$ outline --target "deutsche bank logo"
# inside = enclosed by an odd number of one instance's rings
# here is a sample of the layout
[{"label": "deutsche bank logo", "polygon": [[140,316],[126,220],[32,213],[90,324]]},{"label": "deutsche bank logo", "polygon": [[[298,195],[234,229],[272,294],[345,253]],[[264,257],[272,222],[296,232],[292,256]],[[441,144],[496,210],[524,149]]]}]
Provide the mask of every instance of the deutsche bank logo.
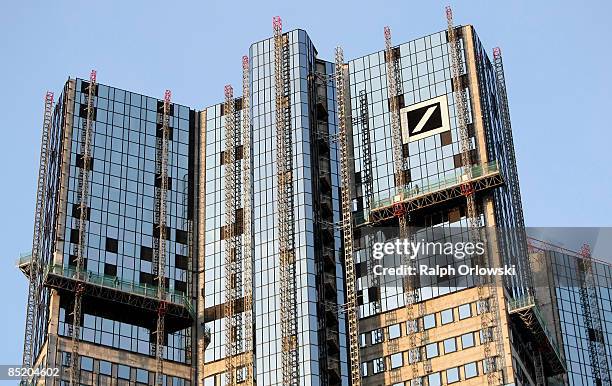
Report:
[{"label": "deutsche bank logo", "polygon": [[435,134],[443,132],[450,129],[448,114],[448,104],[446,95],[408,106],[400,110],[403,140],[405,142],[411,142]]}]

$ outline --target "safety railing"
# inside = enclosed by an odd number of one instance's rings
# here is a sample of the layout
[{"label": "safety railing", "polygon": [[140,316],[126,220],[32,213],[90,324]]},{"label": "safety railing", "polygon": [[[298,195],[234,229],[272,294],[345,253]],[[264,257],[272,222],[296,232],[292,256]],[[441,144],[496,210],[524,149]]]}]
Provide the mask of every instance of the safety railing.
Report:
[{"label": "safety railing", "polygon": [[19,258],[15,261],[15,265],[18,267],[24,264],[30,263],[31,259],[32,259],[32,255],[31,251],[26,251],[28,252],[23,252],[19,254]]},{"label": "safety railing", "polygon": [[[52,264],[45,267],[45,277],[50,274],[61,276],[77,280],[81,280],[87,283],[114,289],[119,291],[131,293],[151,298],[158,298],[158,291],[157,286],[151,286],[139,284],[130,281],[126,281],[113,276],[101,275],[88,271],[82,271],[78,276],[75,268]],[[191,315],[193,315],[193,307],[189,298],[184,293],[173,291],[166,291],[165,296],[165,300],[169,302],[185,306]]]},{"label": "safety railing", "polygon": [[524,309],[530,308],[533,313],[538,321],[538,322],[556,354],[561,362],[563,363],[563,357],[560,350],[555,337],[548,329],[548,325],[544,317],[541,313],[533,295],[527,295],[516,298],[510,299],[508,302],[508,310],[510,313]]},{"label": "safety railing", "polygon": [[[411,188],[403,189],[389,197],[378,199],[374,199],[371,206],[372,210],[392,205],[395,202],[405,201],[415,197],[425,195],[467,182],[465,173],[461,175],[450,177],[433,183],[421,186],[417,185],[412,186]],[[493,174],[498,173],[499,169],[497,161],[493,161],[480,165],[475,165],[470,168],[471,180]]]}]

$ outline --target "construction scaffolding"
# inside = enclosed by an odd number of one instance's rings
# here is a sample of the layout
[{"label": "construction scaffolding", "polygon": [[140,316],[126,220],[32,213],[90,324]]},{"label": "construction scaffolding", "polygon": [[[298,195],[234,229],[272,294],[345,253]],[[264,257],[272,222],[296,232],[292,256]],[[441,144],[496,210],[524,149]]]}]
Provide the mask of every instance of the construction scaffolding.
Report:
[{"label": "construction scaffolding", "polygon": [[154,221],[158,228],[158,236],[154,237],[153,272],[155,276],[159,303],[157,313],[157,321],[155,335],[156,341],[151,347],[156,359],[156,385],[160,386],[164,384],[163,372],[164,350],[166,330],[165,325],[167,309],[166,294],[166,288],[167,282],[165,272],[167,247],[166,249],[166,241],[168,237],[167,217],[168,169],[168,156],[171,104],[171,90],[166,90],[164,95],[163,108],[161,115],[161,135],[156,138],[156,172],[159,179],[158,187],[155,192],[155,202]]},{"label": "construction scaffolding", "polygon": [[505,177],[511,198],[511,205],[513,216],[516,222],[513,230],[516,234],[516,244],[518,248],[518,265],[521,271],[521,277],[525,284],[528,294],[533,295],[534,293],[532,274],[528,256],[527,243],[527,238],[522,207],[522,200],[520,190],[516,158],[509,109],[501,49],[497,46],[493,51],[495,73],[499,103],[498,105],[504,138],[503,144],[508,166],[505,172]]},{"label": "construction scaffolding", "polygon": [[589,357],[593,370],[593,375],[596,385],[610,386],[610,372],[607,358],[606,345],[602,324],[600,307],[598,302],[597,283],[594,276],[590,245],[584,244],[580,252],[582,258],[578,261],[580,290],[579,290],[588,342],[589,348]]},{"label": "construction scaffolding", "polygon": [[[23,353],[22,366],[26,368],[34,367],[36,343],[37,335],[37,321],[39,317],[40,299],[42,288],[42,241],[45,230],[45,207],[47,195],[47,168],[49,161],[49,139],[53,121],[53,114],[54,96],[53,92],[47,92],[45,96],[45,103],[43,119],[39,166],[38,175],[33,237],[31,258],[29,262],[28,276],[29,280]],[[26,381],[25,376],[21,381]]]},{"label": "construction scaffolding", "polygon": [[[364,211],[370,212],[375,202],[374,197],[373,172],[371,146],[371,138],[369,116],[369,105],[367,91],[364,89],[359,91],[358,98],[359,108],[358,106],[359,116],[352,119],[353,126],[360,126],[361,150],[362,169],[361,170],[361,181]],[[375,237],[374,222],[366,222],[368,232],[364,237],[366,256],[366,262],[368,270],[368,284],[369,288],[374,288],[376,292],[376,298],[369,300],[372,307],[369,313],[378,314],[382,312],[382,307],[380,293],[380,280],[379,276],[373,274],[376,261],[372,255],[373,246]],[[376,340],[379,341],[382,339],[382,331]]]},{"label": "construction scaffolding", "polygon": [[349,357],[351,386],[361,386],[359,334],[357,300],[356,291],[356,283],[355,266],[353,250],[353,231],[352,210],[353,204],[351,192],[350,163],[348,144],[348,136],[346,124],[346,99],[345,67],[342,47],[337,47],[335,54],[335,73],[338,120],[338,138],[340,146],[341,208],[342,212],[341,222],[342,227],[346,290],[346,307],[348,326],[348,335]]},{"label": "construction scaffolding", "polygon": [[[479,216],[477,212],[473,184],[472,165],[476,160],[471,160],[471,143],[468,130],[469,116],[467,94],[467,85],[463,81],[462,72],[467,69],[464,66],[461,41],[453,24],[453,16],[451,7],[446,7],[446,12],[448,31],[449,52],[451,57],[452,78],[456,116],[460,141],[461,159],[463,167],[463,178],[464,182],[461,186],[462,192],[466,199],[467,215],[470,241],[475,242],[481,241],[486,242],[486,237],[481,236]],[[503,339],[501,335],[499,309],[496,278],[481,277],[478,281],[479,310],[482,330],[485,372],[487,376],[487,381],[490,386],[504,384],[504,356]],[[491,266],[491,257],[483,254],[483,261],[477,262],[482,266]]]},{"label": "construction scaffolding", "polygon": [[[359,117],[352,122],[361,126],[361,133],[362,166],[361,177],[361,183],[365,209],[371,211],[374,201],[373,170],[371,148],[371,137],[369,121],[369,107],[367,91],[364,89],[359,91],[358,99],[359,103]],[[373,256],[373,248],[375,237],[375,230],[371,221],[368,228],[368,232],[365,236],[366,264],[368,271],[368,280],[369,288],[374,288],[376,294],[374,299],[369,299],[372,309],[369,311],[374,315],[382,313],[381,285],[379,275],[374,275],[374,267],[377,263]],[[376,334],[376,341],[379,342],[385,338],[382,329],[376,329],[374,333]],[[383,371],[381,367],[377,370]]]},{"label": "construction scaffolding", "polygon": [[[406,177],[407,163],[404,155],[402,133],[400,123],[400,98],[403,93],[401,85],[401,69],[399,61],[399,51],[392,46],[390,27],[384,27],[385,45],[385,55],[389,100],[389,112],[391,119],[392,141],[392,148],[396,196],[405,190],[408,182]],[[422,359],[425,372],[431,372],[431,360],[421,357],[417,333],[418,329],[417,322],[425,313],[425,305],[422,301],[417,305],[420,299],[418,275],[408,275],[403,281],[405,304],[407,316],[407,324],[414,327],[408,332],[408,350],[413,382],[420,384],[419,368],[418,364]],[[399,227],[399,238],[404,239],[411,239],[411,233],[409,227],[410,213],[402,201],[392,205],[393,216],[398,219]],[[402,264],[416,272],[416,259],[411,259],[404,253]],[[388,311],[385,315],[385,325],[395,324],[397,319],[396,311]],[[390,354],[395,354],[399,349],[398,343],[394,342],[388,345]],[[392,379],[397,379],[401,376],[396,369],[391,375]]]},{"label": "construction scaffolding", "polygon": [[252,153],[252,134],[250,112],[250,71],[249,58],[245,55],[242,59],[243,78],[242,117],[242,145],[243,211],[243,254],[242,258],[244,270],[243,279],[243,308],[244,340],[244,353],[241,357],[239,365],[243,375],[244,386],[251,386],[255,384],[255,378],[253,360],[253,316],[252,309],[253,305],[252,280],[253,258],[252,219],[253,197]]},{"label": "construction scaffolding", "polygon": [[[77,191],[79,195],[78,243],[73,244],[75,251],[73,252],[76,257],[76,277],[77,281],[82,280],[86,250],[87,229],[89,193],[89,174],[91,167],[91,152],[92,130],[94,119],[94,101],[96,90],[96,70],[91,70],[90,79],[85,96],[86,113],[86,117],[83,121],[80,141],[80,155],[82,160],[82,164],[79,170]],[[74,293],[74,301],[72,331],[72,343],[70,377],[70,382],[72,386],[80,385],[80,371],[79,348],[81,321],[81,306],[83,293],[85,289],[85,285],[80,282],[75,286]]]},{"label": "construction scaffolding", "polygon": [[242,239],[237,211],[241,206],[241,184],[240,173],[241,167],[236,155],[236,151],[240,137],[240,110],[235,109],[236,101],[233,95],[233,89],[231,85],[225,85],[225,94],[224,112],[225,120],[225,149],[224,153],[225,191],[225,298],[224,313],[226,324],[225,329],[226,371],[226,385],[233,386],[242,379],[236,378],[238,356],[242,350],[243,341],[242,328],[242,315],[239,304],[242,300],[242,282],[243,278],[242,265]]},{"label": "construction scaffolding", "polygon": [[282,384],[288,386],[297,386],[299,382],[298,342],[296,265],[295,256],[293,166],[293,133],[291,121],[291,92],[290,51],[288,35],[282,33],[282,22],[280,17],[276,16],[273,20],[274,40],[274,64],[276,117],[276,143],[278,230],[280,281],[281,333],[282,361]]}]

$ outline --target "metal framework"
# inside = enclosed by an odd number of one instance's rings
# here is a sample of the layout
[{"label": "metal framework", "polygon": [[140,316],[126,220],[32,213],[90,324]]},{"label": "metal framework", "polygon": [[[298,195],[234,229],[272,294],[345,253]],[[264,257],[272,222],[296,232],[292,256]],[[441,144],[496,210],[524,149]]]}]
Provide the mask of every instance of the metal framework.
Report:
[{"label": "metal framework", "polygon": [[[456,184],[452,184],[444,187],[439,190],[434,190],[416,195],[412,196],[402,194],[396,196],[386,204],[372,209],[369,214],[369,223],[383,223],[392,219],[395,217],[395,208],[399,202],[405,207],[408,212],[413,212],[442,203],[464,197],[465,192],[463,188],[463,183],[457,182]],[[495,170],[485,171],[484,175],[472,179],[472,188],[474,193],[479,192],[485,192],[491,189],[501,186],[505,183],[504,177],[496,168]]]},{"label": "metal framework", "polygon": [[586,330],[589,348],[589,356],[593,371],[593,376],[597,384],[608,386],[610,385],[610,374],[606,351],[606,345],[603,332],[597,293],[597,284],[594,277],[591,254],[591,250],[589,244],[584,244],[580,252],[582,259],[579,260],[579,267],[581,272],[579,274],[580,290],[579,290]]},{"label": "metal framework", "polygon": [[236,155],[236,149],[239,143],[240,135],[240,111],[235,109],[236,101],[233,95],[233,89],[231,85],[226,85],[224,109],[225,121],[225,150],[224,155],[225,185],[225,271],[226,278],[225,283],[225,299],[224,312],[226,320],[225,337],[226,359],[226,384],[231,386],[242,380],[237,378],[236,371],[238,367],[238,356],[242,350],[243,341],[242,328],[242,316],[239,303],[242,297],[242,283],[243,279],[242,264],[242,238],[239,232],[238,218],[236,214],[241,205],[241,186],[240,173],[241,167]]},{"label": "metal framework", "polygon": [[[89,173],[91,161],[91,147],[92,127],[94,119],[94,101],[96,85],[96,71],[92,70],[90,74],[90,79],[85,96],[85,103],[87,107],[86,116],[82,126],[80,148],[80,154],[82,158],[82,164],[79,170],[78,180],[79,208],[78,230],[79,236],[78,243],[74,244],[74,254],[76,257],[76,276],[77,280],[81,279],[86,251],[87,219],[89,195]],[[74,302],[72,332],[72,343],[70,377],[70,383],[74,386],[80,383],[79,370],[80,366],[79,353],[79,347],[81,320],[81,308],[82,298],[85,287],[83,283],[79,282],[75,287],[74,292]]]},{"label": "metal framework", "polygon": [[280,16],[273,17],[275,72],[276,134],[277,194],[278,200],[277,204],[278,210],[280,286],[282,367],[282,384],[286,386],[297,386],[299,382],[299,374],[297,324],[297,297],[295,253],[293,176],[293,146],[291,118],[290,57],[288,35],[282,33],[282,22]]},{"label": "metal framework", "polygon": [[29,263],[28,276],[29,280],[23,355],[22,366],[25,368],[34,366],[34,360],[35,341],[37,334],[37,327],[38,313],[40,306],[40,295],[42,287],[42,274],[41,270],[42,250],[42,241],[45,230],[45,208],[47,193],[47,166],[49,162],[49,139],[53,118],[54,93],[48,91],[45,96],[45,103],[43,121],[37,189],[31,259]]},{"label": "metal framework", "polygon": [[[365,89],[360,91],[358,96],[359,106],[359,117],[354,123],[360,124],[361,128],[362,169],[361,178],[364,201],[364,206],[368,211],[372,210],[374,190],[373,183],[373,172],[371,148],[371,136],[369,122],[369,112],[367,92]],[[374,240],[374,233],[372,228],[370,228],[371,233],[366,236],[367,263],[369,280],[369,286],[375,288],[380,294],[380,280],[379,276],[373,274],[373,268],[376,263],[372,255]],[[381,299],[379,298],[372,302],[373,308],[372,313],[377,314],[382,313],[382,308]]]},{"label": "metal framework", "polygon": [[167,310],[166,291],[165,264],[166,266],[167,210],[168,170],[168,148],[170,124],[171,94],[171,90],[166,90],[164,95],[163,110],[161,116],[161,136],[157,136],[156,147],[157,152],[156,161],[156,170],[160,180],[158,188],[155,193],[156,205],[154,213],[154,220],[157,225],[159,230],[158,237],[154,238],[154,242],[153,269],[157,284],[157,292],[159,303],[157,313],[156,340],[153,346],[154,354],[156,358],[156,385],[160,386],[163,385],[163,361],[165,330],[165,322]]},{"label": "metal framework", "polygon": [[348,342],[349,348],[351,385],[356,386],[361,385],[359,336],[357,299],[356,292],[356,285],[355,266],[353,250],[353,231],[351,186],[348,141],[346,122],[345,92],[346,92],[344,60],[343,49],[337,46],[335,54],[335,73],[338,119],[338,136],[340,147],[341,179],[341,192],[342,228],[345,268],[347,302],[346,306],[348,326]]},{"label": "metal framework", "polygon": [[[521,197],[513,138],[506,88],[501,49],[496,47],[493,52],[497,88],[499,99],[499,108],[504,136],[504,140],[503,144],[505,152],[507,158],[506,179],[511,197],[513,216],[516,222],[515,228],[519,250],[519,256],[524,259],[523,262],[528,262],[527,239],[523,214]],[[523,278],[530,296],[534,293],[531,268],[529,263],[520,263]]]},{"label": "metal framework", "polygon": [[253,257],[252,252],[253,246],[252,241],[252,219],[253,193],[252,189],[253,179],[251,163],[252,136],[250,112],[250,71],[249,58],[245,55],[242,59],[243,76],[242,121],[242,142],[243,146],[242,157],[243,199],[243,262],[244,269],[243,282],[243,307],[244,313],[243,317],[244,325],[244,350],[245,354],[241,356],[240,367],[244,373],[244,386],[251,386],[255,383],[255,379],[253,361],[253,325],[252,302],[252,271]]},{"label": "metal framework", "polygon": [[[115,307],[123,308],[123,306],[133,307],[146,313],[149,317],[151,312],[156,313],[160,306],[160,301],[158,297],[156,287],[137,286],[130,282],[111,279],[98,275],[91,274],[83,275],[76,281],[76,271],[59,265],[46,266],[43,275],[43,286],[67,293],[74,292],[79,286],[83,286],[83,295],[105,301],[112,302]],[[185,328],[191,325],[194,312],[189,297],[185,295],[169,294],[166,298],[166,316],[173,319],[172,323],[178,325],[177,329]]]},{"label": "metal framework", "polygon": [[[395,185],[396,195],[404,191],[407,184],[406,177],[406,160],[403,153],[403,143],[400,122],[400,111],[399,98],[402,93],[399,59],[392,45],[390,29],[387,25],[384,29],[386,66],[387,74],[388,92],[390,107],[389,111],[391,119],[392,141],[392,149],[395,179]],[[416,308],[415,316],[415,306],[419,299],[418,278],[416,274],[406,278],[403,282],[408,325],[414,325],[424,313],[424,303],[420,303]],[[420,383],[418,363],[421,357],[417,340],[417,328],[408,334],[408,346],[413,382]],[[393,215],[398,218],[399,226],[399,237],[403,239],[411,238],[409,226],[409,210],[402,202],[392,205]],[[405,254],[403,264],[414,269],[416,268],[416,259],[410,259]],[[389,311],[386,316],[386,320],[389,324],[396,319],[395,311]],[[400,348],[395,345],[391,345],[388,350],[392,353]],[[426,359],[424,365],[425,370],[431,367]]]},{"label": "metal framework", "polygon": [[[467,97],[467,91],[462,82],[461,74],[464,67],[463,56],[461,50],[461,43],[454,27],[452,9],[447,5],[446,10],[448,38],[450,49],[453,84],[457,119],[460,142],[461,157],[463,168],[463,178],[465,182],[461,185],[461,189],[466,199],[468,227],[471,241],[475,242],[481,240],[486,241],[486,237],[481,237],[479,217],[476,208],[472,170],[472,161],[470,153],[471,142],[469,138],[468,127],[469,115]],[[484,340],[483,348],[487,379],[488,385],[498,385],[503,384],[504,377],[503,372],[503,344],[501,333],[496,279],[482,277],[478,282],[478,291],[481,321]],[[483,257],[481,264],[490,265],[490,257]],[[488,291],[484,290],[488,286]]]}]

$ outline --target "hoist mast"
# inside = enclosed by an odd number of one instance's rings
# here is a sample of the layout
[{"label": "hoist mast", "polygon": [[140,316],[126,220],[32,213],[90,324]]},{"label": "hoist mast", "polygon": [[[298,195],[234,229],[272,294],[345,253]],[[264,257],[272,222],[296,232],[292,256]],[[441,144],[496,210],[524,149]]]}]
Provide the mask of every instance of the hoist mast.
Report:
[{"label": "hoist mast", "polygon": [[276,16],[273,20],[274,38],[274,57],[276,124],[276,143],[278,230],[280,281],[280,286],[282,370],[282,384],[286,386],[297,386],[299,382],[299,369],[298,352],[299,346],[297,330],[297,295],[294,222],[293,158],[293,132],[291,123],[290,52],[288,35],[282,33],[282,22],[280,17]]},{"label": "hoist mast", "polygon": [[348,336],[350,364],[351,386],[361,386],[359,334],[358,324],[359,320],[357,304],[355,267],[353,248],[353,232],[352,209],[353,204],[351,194],[350,163],[348,144],[348,136],[346,124],[346,90],[344,60],[343,49],[337,46],[335,54],[335,74],[338,118],[338,138],[340,147],[341,195],[341,204],[342,216],[341,220],[344,252],[346,291],[347,296],[346,309],[348,324]]},{"label": "hoist mast", "polygon": [[85,96],[86,112],[86,116],[82,126],[80,142],[80,155],[82,158],[82,164],[78,176],[78,186],[77,190],[79,199],[78,242],[74,244],[76,261],[75,277],[77,281],[75,288],[74,301],[72,333],[71,367],[70,370],[70,382],[72,386],[80,385],[80,370],[79,347],[81,323],[81,306],[83,294],[85,287],[83,280],[84,261],[86,257],[86,249],[89,191],[89,174],[91,167],[91,151],[92,129],[94,121],[94,103],[96,84],[96,71],[92,70],[90,74],[90,79]]},{"label": "hoist mast", "polygon": [[[451,7],[446,7],[447,27],[450,54],[455,107],[460,143],[460,147],[463,172],[461,190],[466,199],[467,217],[470,238],[471,242],[486,241],[480,234],[480,222],[476,207],[472,177],[471,141],[469,137],[468,128],[469,117],[467,91],[462,82],[462,73],[464,66],[463,55],[461,51],[461,43],[453,22],[453,16]],[[483,341],[484,361],[486,368],[487,381],[490,386],[503,384],[503,343],[500,328],[500,320],[498,303],[497,284],[494,278],[483,277],[478,279],[479,312],[480,312]],[[491,258],[483,255],[485,261],[481,262],[486,266],[491,266]]]}]

